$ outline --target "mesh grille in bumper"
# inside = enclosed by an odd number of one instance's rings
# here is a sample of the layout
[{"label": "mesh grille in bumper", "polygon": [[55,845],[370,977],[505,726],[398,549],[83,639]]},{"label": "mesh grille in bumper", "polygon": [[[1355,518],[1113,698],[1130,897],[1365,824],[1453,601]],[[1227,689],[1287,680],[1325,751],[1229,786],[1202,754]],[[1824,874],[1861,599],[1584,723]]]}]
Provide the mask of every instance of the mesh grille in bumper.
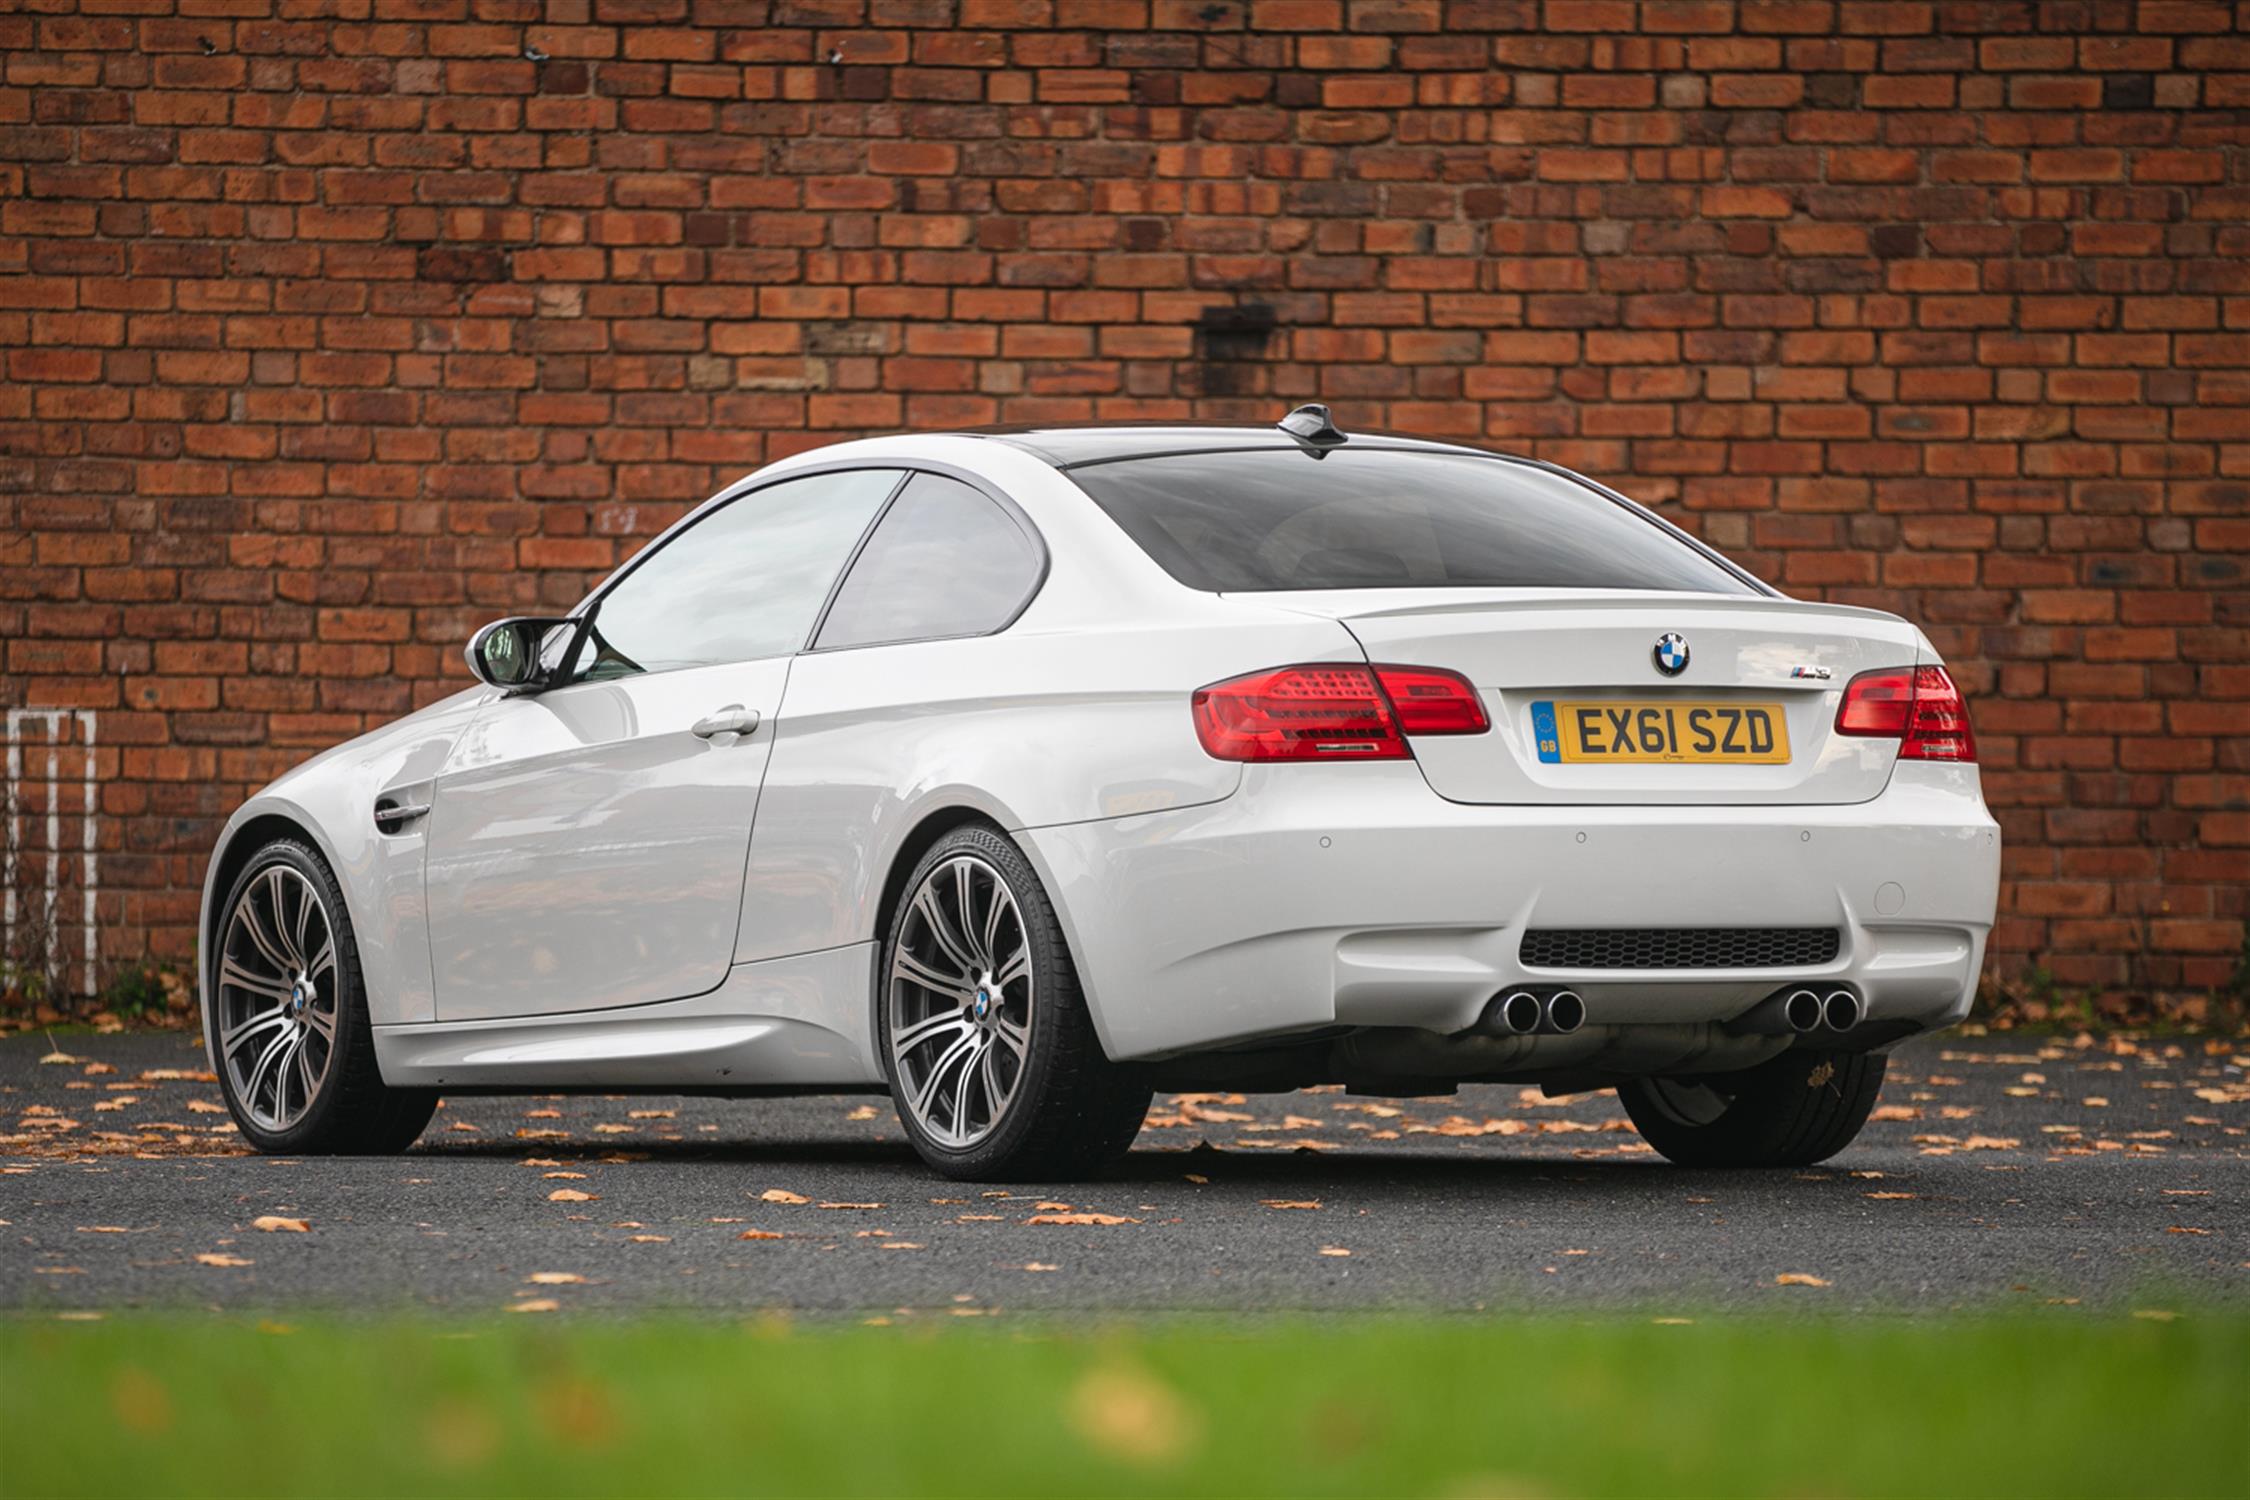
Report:
[{"label": "mesh grille in bumper", "polygon": [[1803,967],[1833,962],[1840,949],[1840,932],[1833,928],[1616,928],[1612,929],[1533,929],[1526,931],[1520,950],[1521,962],[1528,967],[1578,969],[1695,969]]}]

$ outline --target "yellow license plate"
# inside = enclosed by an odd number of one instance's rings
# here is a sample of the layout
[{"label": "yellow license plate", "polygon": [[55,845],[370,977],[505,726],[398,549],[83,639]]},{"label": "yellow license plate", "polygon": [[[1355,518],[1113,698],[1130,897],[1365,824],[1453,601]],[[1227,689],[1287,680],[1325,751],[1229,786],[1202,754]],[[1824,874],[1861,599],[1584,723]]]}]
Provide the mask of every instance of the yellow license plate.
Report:
[{"label": "yellow license plate", "polygon": [[1784,707],[1778,703],[1667,701],[1538,701],[1531,706],[1538,757],[1544,763],[1675,763],[1784,764],[1790,759]]}]

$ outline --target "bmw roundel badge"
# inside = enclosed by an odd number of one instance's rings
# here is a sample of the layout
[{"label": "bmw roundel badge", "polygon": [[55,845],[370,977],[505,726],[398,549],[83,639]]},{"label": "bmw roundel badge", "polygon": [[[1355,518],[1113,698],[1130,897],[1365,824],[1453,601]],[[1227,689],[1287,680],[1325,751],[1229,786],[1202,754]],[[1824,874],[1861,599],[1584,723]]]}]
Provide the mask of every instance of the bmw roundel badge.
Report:
[{"label": "bmw roundel badge", "polygon": [[1690,648],[1683,636],[1674,632],[1667,632],[1658,639],[1652,653],[1654,663],[1659,671],[1668,676],[1676,676],[1686,669],[1690,659]]}]

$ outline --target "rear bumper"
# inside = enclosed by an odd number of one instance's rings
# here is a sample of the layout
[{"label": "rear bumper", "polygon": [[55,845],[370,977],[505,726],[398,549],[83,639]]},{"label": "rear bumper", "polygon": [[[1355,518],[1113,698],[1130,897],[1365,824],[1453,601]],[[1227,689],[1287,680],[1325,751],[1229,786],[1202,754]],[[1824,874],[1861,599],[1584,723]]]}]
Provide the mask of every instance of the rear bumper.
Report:
[{"label": "rear bumper", "polygon": [[[1972,998],[1996,904],[2001,844],[1972,768],[1902,762],[1879,798],[1838,806],[1480,806],[1443,801],[1409,762],[1379,765],[1250,767],[1233,798],[1175,812],[1025,830],[1020,837],[1058,903],[1104,1044],[1114,1058],[1151,1058],[1337,1026],[1466,1030],[1495,993],[1516,985],[1567,986],[1586,998],[1590,1027],[1728,1022],[1786,983],[1851,984],[1865,999],[1869,1019],[1931,1029],[1961,1020]],[[1826,927],[1841,934],[1832,962],[1790,968],[1634,970],[1527,968],[1518,951],[1527,928]]]}]

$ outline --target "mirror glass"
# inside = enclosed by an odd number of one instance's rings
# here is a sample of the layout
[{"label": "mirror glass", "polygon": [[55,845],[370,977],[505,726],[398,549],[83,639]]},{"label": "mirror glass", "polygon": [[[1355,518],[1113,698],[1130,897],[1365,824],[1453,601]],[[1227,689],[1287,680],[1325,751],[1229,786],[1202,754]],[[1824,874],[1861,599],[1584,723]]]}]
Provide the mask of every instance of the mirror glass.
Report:
[{"label": "mirror glass", "polygon": [[542,617],[517,617],[488,624],[471,639],[467,654],[473,673],[488,685],[511,689],[541,686],[540,647],[548,632],[568,621]]}]

